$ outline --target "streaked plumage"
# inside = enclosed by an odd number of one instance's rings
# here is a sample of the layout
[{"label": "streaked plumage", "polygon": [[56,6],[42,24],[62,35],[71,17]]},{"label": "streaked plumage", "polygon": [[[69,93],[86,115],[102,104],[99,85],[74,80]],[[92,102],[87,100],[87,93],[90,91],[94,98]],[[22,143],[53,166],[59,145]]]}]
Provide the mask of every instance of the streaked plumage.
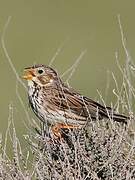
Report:
[{"label": "streaked plumage", "polygon": [[47,66],[43,65],[36,65],[31,67],[25,68],[25,74],[23,77],[28,80],[28,94],[29,102],[33,110],[38,117],[38,118],[47,123],[53,125],[60,123],[64,124],[81,126],[86,124],[87,121],[92,120],[101,119],[105,118],[112,119],[115,121],[126,123],[128,118],[127,116],[119,114],[117,114],[109,107],[105,107],[98,103],[87,97],[83,96],[70,87],[64,84],[60,78],[55,70]]}]

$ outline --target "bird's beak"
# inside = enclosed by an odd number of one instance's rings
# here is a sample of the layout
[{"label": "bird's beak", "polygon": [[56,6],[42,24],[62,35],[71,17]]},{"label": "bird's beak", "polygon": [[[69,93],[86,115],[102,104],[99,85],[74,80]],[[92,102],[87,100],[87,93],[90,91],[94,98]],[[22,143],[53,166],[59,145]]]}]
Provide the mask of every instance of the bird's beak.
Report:
[{"label": "bird's beak", "polygon": [[23,79],[28,80],[32,80],[33,76],[33,72],[27,69],[28,70],[24,70],[24,75],[22,77]]}]

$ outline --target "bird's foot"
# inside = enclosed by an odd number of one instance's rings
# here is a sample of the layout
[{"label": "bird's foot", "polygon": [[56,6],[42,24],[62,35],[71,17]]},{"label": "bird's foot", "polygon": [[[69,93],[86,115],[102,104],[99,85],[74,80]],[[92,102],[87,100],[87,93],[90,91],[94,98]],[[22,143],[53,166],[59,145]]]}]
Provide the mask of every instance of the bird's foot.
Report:
[{"label": "bird's foot", "polygon": [[79,126],[75,125],[71,125],[67,124],[57,123],[56,125],[52,126],[51,131],[52,129],[53,134],[55,139],[61,139],[59,140],[63,139],[64,133],[63,134],[62,129],[64,130],[68,129],[67,130],[79,128]]}]

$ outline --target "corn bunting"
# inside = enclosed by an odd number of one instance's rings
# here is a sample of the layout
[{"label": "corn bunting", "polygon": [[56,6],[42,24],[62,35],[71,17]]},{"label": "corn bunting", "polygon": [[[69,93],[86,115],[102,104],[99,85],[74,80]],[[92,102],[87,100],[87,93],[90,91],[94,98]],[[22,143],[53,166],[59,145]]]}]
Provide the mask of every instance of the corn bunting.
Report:
[{"label": "corn bunting", "polygon": [[63,82],[55,70],[45,65],[33,65],[35,66],[25,68],[23,78],[28,81],[28,98],[32,109],[39,119],[51,126],[52,130],[55,135],[59,137],[61,136],[60,131],[61,128],[66,129],[80,128],[85,125],[88,121],[93,120],[100,120],[104,118],[107,118],[114,121],[121,122],[126,124],[129,117],[114,112],[112,108],[104,106],[96,102],[89,98],[82,95],[76,91],[72,88],[63,83]]}]

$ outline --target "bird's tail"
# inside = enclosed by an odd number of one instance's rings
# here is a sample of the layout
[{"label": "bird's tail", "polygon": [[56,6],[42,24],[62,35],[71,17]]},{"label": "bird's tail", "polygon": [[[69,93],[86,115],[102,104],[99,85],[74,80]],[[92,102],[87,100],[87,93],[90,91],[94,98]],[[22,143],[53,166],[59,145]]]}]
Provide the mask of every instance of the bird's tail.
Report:
[{"label": "bird's tail", "polygon": [[108,113],[108,118],[109,118],[115,121],[125,123],[123,124],[127,124],[127,122],[130,118],[127,116],[120,114],[114,113],[116,112],[111,112],[113,111],[109,109],[107,115]]},{"label": "bird's tail", "polygon": [[121,122],[125,124],[127,124],[127,122],[129,119],[129,117],[124,115],[118,114],[113,114],[113,117],[112,117],[114,121]]}]

